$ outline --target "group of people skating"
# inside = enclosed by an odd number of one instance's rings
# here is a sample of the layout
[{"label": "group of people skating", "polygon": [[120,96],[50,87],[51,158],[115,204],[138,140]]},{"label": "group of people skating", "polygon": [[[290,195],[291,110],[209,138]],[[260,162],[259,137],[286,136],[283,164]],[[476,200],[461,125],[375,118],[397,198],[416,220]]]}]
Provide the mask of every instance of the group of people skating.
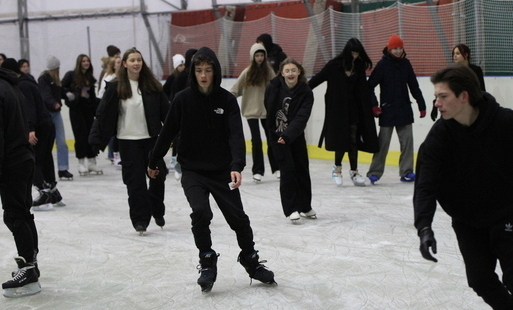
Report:
[{"label": "group of people skating", "polygon": [[[365,72],[373,67],[359,39],[351,38],[342,52],[308,82],[301,63],[289,58],[279,59],[279,67],[273,69],[266,42],[258,41],[250,49],[250,66],[244,70],[230,92],[221,88],[221,68],[215,53],[206,46],[192,52],[189,68],[185,57],[175,57],[179,68],[168,85],[163,88],[146,65],[140,51],[132,49],[125,51],[115,80],[108,82],[88,136],[88,147],[82,150],[81,156],[93,158],[108,145],[113,136],[117,138],[123,167],[123,180],[127,187],[132,225],[143,234],[153,216],[158,226],[164,226],[164,182],[168,171],[163,159],[172,144],[177,156],[172,163],[180,165],[181,183],[191,209],[192,231],[199,254],[199,284],[203,292],[210,292],[217,278],[217,262],[219,255],[213,248],[209,226],[213,216],[208,197],[213,196],[229,225],[235,231],[240,249],[238,260],[252,278],[268,284],[275,284],[274,273],[262,264],[255,246],[248,216],[244,213],[239,190],[246,158],[241,114],[247,118],[252,133],[253,153],[253,180],[259,183],[264,175],[262,144],[259,132],[259,122],[264,128],[269,147],[268,154],[272,171],[280,180],[280,195],[284,214],[295,224],[302,217],[313,219],[317,216],[311,205],[312,199],[307,147],[304,133],[314,102],[312,89],[327,80],[325,121],[319,146],[325,143],[327,150],[336,152],[332,176],[338,186],[342,184],[342,159],[345,153],[349,155],[351,180],[357,186],[365,185],[366,180],[358,171],[358,150],[374,154],[367,176],[373,185],[381,178],[393,128],[397,131],[401,145],[400,182],[415,182],[414,204],[416,225],[420,240],[420,250],[424,258],[435,261],[429,250],[436,254],[436,242],[431,225],[438,201],[451,217],[467,270],[468,283],[493,309],[511,309],[513,305],[513,251],[513,214],[509,192],[511,180],[506,172],[483,186],[473,177],[488,178],[490,170],[502,169],[513,151],[513,144],[507,137],[513,128],[512,111],[499,107],[492,96],[484,92],[482,71],[469,63],[470,52],[465,45],[458,45],[452,51],[455,62],[462,63],[440,70],[431,77],[436,97],[431,117],[435,120],[439,109],[443,119],[436,122],[420,149],[416,172],[413,167],[413,114],[408,92],[417,100],[420,117],[426,117],[426,106],[412,67],[406,56],[402,38],[391,36],[382,56],[367,81]],[[19,255],[16,259],[19,269],[13,273],[13,279],[3,284],[5,296],[14,297],[21,286],[33,294],[39,292],[37,254],[37,234],[29,205],[32,150],[27,128],[16,129],[6,124],[18,155],[4,157],[10,166],[3,165],[2,177],[11,169],[26,169],[28,179],[19,181],[18,190],[8,194],[13,184],[0,183],[5,222],[14,235]],[[67,100],[87,109],[95,79],[87,71],[91,60],[81,55],[74,73],[66,74]],[[23,96],[16,89],[12,72],[1,69],[0,82],[10,87],[12,99],[2,104],[9,106],[12,119],[24,123]],[[446,175],[452,171],[461,174],[463,184],[455,184]],[[181,75],[187,81],[181,91],[172,90]],[[502,264],[503,282],[494,274],[497,260]],[[377,136],[373,117],[379,117],[380,132]],[[379,104],[373,91],[380,84]],[[240,110],[235,96],[243,96]],[[151,178],[149,188],[146,183],[147,175]]]}]

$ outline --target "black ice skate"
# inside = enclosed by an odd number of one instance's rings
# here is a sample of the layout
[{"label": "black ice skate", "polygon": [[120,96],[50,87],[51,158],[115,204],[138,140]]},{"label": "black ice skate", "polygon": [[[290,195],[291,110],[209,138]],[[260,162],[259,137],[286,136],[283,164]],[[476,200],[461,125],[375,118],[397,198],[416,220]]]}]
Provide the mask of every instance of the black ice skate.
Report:
[{"label": "black ice skate", "polygon": [[15,259],[18,265],[19,270],[15,272],[13,279],[6,282],[2,284],[3,296],[9,298],[14,298],[37,294],[41,291],[41,287],[38,281],[38,277],[33,263],[27,263],[23,257],[16,257]]},{"label": "black ice skate", "polygon": [[165,220],[163,216],[161,217],[155,217],[155,223],[160,227],[161,227],[162,230],[165,225]]},{"label": "black ice skate", "polygon": [[48,188],[44,185],[42,189],[37,187],[36,187],[39,193],[39,196],[35,199],[33,201],[32,206],[32,210],[37,211],[48,211],[53,209],[52,203],[51,200],[50,188]]},{"label": "black ice skate", "polygon": [[66,204],[62,199],[62,197],[58,189],[56,188],[57,182],[50,188],[50,201],[53,205],[61,207],[66,206]]},{"label": "black ice skate", "polygon": [[62,171],[58,171],[58,176],[60,180],[73,180],[73,174],[72,174],[66,170],[60,170]]},{"label": "black ice skate", "polygon": [[146,231],[146,227],[143,227],[145,226],[141,224],[137,224],[135,228],[136,232],[138,232],[140,236],[143,236]]},{"label": "black ice skate", "polygon": [[213,251],[200,254],[200,259],[199,264],[196,268],[199,270],[200,276],[197,281],[197,282],[201,287],[202,292],[205,294],[211,291],[217,276],[217,261],[219,254]]},{"label": "black ice skate", "polygon": [[244,255],[241,251],[238,258],[238,262],[245,268],[251,279],[255,279],[264,283],[269,284],[277,284],[274,279],[274,273],[267,268],[263,263],[268,262],[264,260],[259,261],[258,251],[254,251],[252,254]]}]

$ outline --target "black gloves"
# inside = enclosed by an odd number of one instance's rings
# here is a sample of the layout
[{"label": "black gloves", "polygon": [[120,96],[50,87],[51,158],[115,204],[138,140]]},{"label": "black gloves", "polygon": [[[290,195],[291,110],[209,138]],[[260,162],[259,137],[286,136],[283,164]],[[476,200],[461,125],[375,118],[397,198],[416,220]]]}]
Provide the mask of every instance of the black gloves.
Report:
[{"label": "black gloves", "polygon": [[433,102],[433,107],[431,113],[431,119],[434,121],[436,121],[438,114],[438,109],[439,108],[435,107],[436,98]]},{"label": "black gloves", "polygon": [[420,238],[420,247],[419,249],[424,259],[430,260],[437,263],[437,259],[432,256],[429,250],[430,246],[432,249],[433,255],[437,253],[436,241],[434,237],[434,233],[431,228],[426,228],[422,230],[418,233],[418,234]]}]

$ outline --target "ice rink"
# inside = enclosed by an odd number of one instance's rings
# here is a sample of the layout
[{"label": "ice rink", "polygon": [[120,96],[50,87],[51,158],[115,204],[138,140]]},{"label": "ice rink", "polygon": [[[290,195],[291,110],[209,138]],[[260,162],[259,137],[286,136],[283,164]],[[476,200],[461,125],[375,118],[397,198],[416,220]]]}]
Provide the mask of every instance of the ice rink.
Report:
[{"label": "ice rink", "polygon": [[[70,152],[71,171],[75,176],[74,181],[62,181],[57,185],[67,205],[50,211],[34,213],[40,240],[39,264],[42,290],[38,295],[15,299],[0,298],[0,309],[48,309],[57,310],[80,309],[300,309],[438,309],[490,309],[467,285],[463,263],[448,216],[439,208],[433,227],[438,244],[438,264],[424,260],[418,251],[419,241],[413,226],[412,183],[400,183],[397,166],[387,166],[384,177],[375,186],[355,187],[348,178],[348,162],[343,163],[344,186],[336,187],[331,178],[332,161],[311,159],[310,165],[313,187],[313,207],[319,217],[315,220],[304,220],[298,225],[291,224],[282,213],[279,194],[279,181],[269,174],[265,175],[261,184],[251,182],[251,156],[243,175],[242,196],[246,212],[250,217],[260,258],[269,261],[265,264],[274,272],[278,286],[269,286],[254,280],[251,286],[249,276],[236,260],[239,250],[234,233],[230,229],[213,201],[214,219],[211,226],[214,248],[219,254],[217,280],[211,293],[204,296],[196,283],[198,258],[190,227],[190,210],[180,185],[170,173],[166,185],[166,226],[162,230],[152,221],[145,236],[139,236],[132,227],[129,219],[126,189],[121,179],[121,174],[101,153],[97,162],[104,170],[104,175],[79,177],[74,153]],[[0,280],[7,281],[16,265],[13,259],[16,254],[13,237],[3,223],[0,227]],[[360,171],[365,175],[369,164],[360,164]]]}]

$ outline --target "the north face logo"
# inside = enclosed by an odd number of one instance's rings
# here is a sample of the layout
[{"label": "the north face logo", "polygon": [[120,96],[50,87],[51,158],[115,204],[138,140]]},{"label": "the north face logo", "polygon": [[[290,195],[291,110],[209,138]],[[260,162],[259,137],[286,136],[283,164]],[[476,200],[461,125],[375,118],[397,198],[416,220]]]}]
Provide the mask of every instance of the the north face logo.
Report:
[{"label": "the north face logo", "polygon": [[224,114],[224,110],[221,108],[217,108],[213,111],[217,114]]},{"label": "the north face logo", "polygon": [[505,223],[505,231],[508,232],[513,232],[513,225],[511,223],[507,223],[506,225]]}]

